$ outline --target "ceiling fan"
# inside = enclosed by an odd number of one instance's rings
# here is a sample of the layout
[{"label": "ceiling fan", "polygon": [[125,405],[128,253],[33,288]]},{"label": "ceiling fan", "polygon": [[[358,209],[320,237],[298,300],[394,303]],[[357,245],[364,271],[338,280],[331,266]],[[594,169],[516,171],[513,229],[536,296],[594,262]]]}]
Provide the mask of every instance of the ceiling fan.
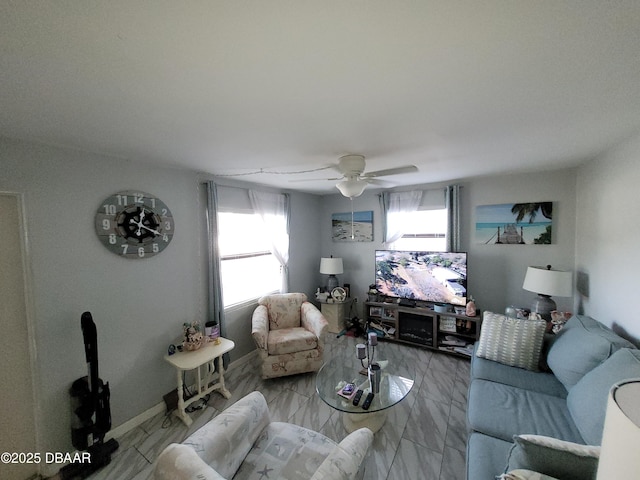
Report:
[{"label": "ceiling fan", "polygon": [[361,155],[345,155],[340,158],[338,164],[333,167],[343,175],[341,177],[329,178],[325,180],[340,180],[336,185],[341,194],[349,198],[360,196],[368,184],[373,183],[379,177],[408,173],[414,172],[418,170],[416,166],[410,165],[364,173],[366,165],[365,157]]}]

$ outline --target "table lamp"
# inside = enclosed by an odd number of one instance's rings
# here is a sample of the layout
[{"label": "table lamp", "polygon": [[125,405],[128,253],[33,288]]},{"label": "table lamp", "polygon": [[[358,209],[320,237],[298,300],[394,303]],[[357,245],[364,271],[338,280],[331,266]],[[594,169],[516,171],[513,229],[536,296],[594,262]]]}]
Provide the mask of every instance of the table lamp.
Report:
[{"label": "table lamp", "polygon": [[339,285],[338,279],[335,275],[343,273],[343,265],[342,258],[335,258],[331,257],[329,258],[321,258],[320,269],[320,273],[323,274],[329,275],[326,287],[328,292],[331,292],[331,290]]},{"label": "table lamp", "polygon": [[545,267],[539,266],[529,266],[527,270],[523,286],[524,289],[538,294],[531,307],[531,311],[539,314],[543,319],[551,321],[551,312],[557,308],[555,301],[550,296],[572,297],[572,272],[568,271],[553,270],[550,264]]},{"label": "table lamp", "polygon": [[625,380],[614,385],[609,393],[600,455],[597,473],[597,480],[626,479],[637,478],[640,471],[640,456],[637,451],[640,444],[640,391],[640,378]]}]

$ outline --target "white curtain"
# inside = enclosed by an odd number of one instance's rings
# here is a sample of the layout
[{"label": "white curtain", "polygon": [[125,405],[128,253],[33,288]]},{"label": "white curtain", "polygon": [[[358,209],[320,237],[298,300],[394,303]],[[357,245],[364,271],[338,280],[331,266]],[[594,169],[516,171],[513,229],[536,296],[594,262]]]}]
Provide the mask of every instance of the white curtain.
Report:
[{"label": "white curtain", "polygon": [[383,243],[387,246],[402,237],[403,233],[403,225],[406,225],[408,215],[418,210],[424,192],[418,189],[417,191],[399,192],[385,192],[380,195],[380,201],[383,214]]},{"label": "white curtain", "polygon": [[282,278],[281,293],[288,293],[288,285],[289,235],[290,202],[288,194],[282,194],[249,190],[249,196],[253,209],[261,218],[265,227],[265,230],[271,242],[271,251],[281,265],[282,271]]},{"label": "white curtain", "polygon": [[445,192],[445,202],[448,213],[447,234],[447,252],[458,252],[460,249],[460,202],[459,198],[460,192],[460,185],[451,185],[446,187]]}]

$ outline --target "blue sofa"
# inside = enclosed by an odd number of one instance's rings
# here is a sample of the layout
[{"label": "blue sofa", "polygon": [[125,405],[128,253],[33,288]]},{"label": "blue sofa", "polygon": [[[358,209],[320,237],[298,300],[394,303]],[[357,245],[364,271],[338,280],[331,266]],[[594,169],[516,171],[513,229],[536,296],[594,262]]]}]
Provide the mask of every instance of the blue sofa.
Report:
[{"label": "blue sofa", "polygon": [[[518,465],[520,457],[513,451],[518,447],[521,435],[526,434],[542,436],[582,445],[600,445],[602,436],[608,393],[612,385],[624,379],[640,377],[640,351],[633,344],[617,335],[610,329],[588,316],[573,316],[559,333],[546,342],[541,361],[549,367],[536,371],[513,367],[474,355],[472,359],[467,416],[469,432],[467,447],[467,480],[491,480],[509,470],[526,468],[563,480],[572,476],[562,474],[562,467],[576,473],[577,465],[567,465],[566,458],[559,461],[564,465],[545,465],[556,458],[553,454],[538,452],[534,468],[530,465]],[[592,461],[589,469],[597,468],[597,456]],[[594,472],[587,474],[581,478],[596,478]]]}]

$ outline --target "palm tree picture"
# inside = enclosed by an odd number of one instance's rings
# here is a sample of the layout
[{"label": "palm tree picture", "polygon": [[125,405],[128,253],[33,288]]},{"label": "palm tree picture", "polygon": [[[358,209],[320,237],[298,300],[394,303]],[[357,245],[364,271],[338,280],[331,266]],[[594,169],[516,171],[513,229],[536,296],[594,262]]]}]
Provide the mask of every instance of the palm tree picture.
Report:
[{"label": "palm tree picture", "polygon": [[484,205],[476,207],[476,239],[478,243],[489,244],[530,244],[552,244],[552,234],[553,202],[538,202],[536,203],[502,204],[492,205]]}]

